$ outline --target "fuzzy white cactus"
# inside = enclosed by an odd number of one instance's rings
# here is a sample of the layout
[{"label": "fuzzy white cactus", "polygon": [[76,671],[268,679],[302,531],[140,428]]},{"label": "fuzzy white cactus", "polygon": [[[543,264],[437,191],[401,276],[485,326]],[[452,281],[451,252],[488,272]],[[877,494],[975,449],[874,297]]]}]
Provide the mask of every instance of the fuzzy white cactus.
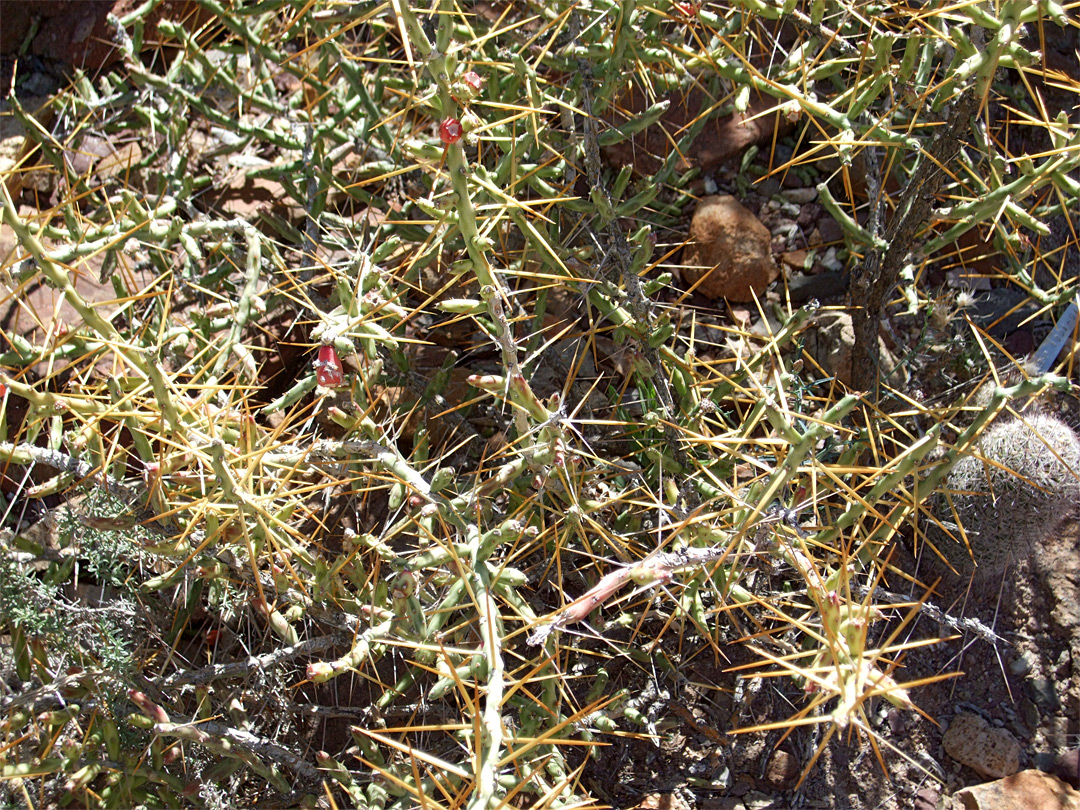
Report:
[{"label": "fuzzy white cactus", "polygon": [[[981,437],[973,454],[962,459],[955,466],[948,479],[952,509],[942,498],[940,515],[946,522],[958,518],[970,542],[972,554],[980,575],[1000,573],[1010,560],[1015,561],[1028,555],[1066,520],[1076,519],[1080,510],[1080,439],[1070,427],[1054,416],[1042,412],[993,424]],[[972,557],[949,540],[940,548],[959,570],[971,569]]]}]

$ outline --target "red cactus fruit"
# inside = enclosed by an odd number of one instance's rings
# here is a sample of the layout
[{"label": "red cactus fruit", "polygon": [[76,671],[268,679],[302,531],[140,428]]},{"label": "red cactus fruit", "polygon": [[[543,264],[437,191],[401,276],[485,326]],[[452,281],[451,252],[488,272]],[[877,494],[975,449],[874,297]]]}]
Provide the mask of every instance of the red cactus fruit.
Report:
[{"label": "red cactus fruit", "polygon": [[462,125],[458,119],[452,117],[448,117],[441,122],[439,131],[441,141],[445,144],[452,144],[457,142],[462,137],[463,131]]},{"label": "red cactus fruit", "polygon": [[461,76],[461,81],[477,93],[482,89],[483,79],[474,71],[468,71]]},{"label": "red cactus fruit", "polygon": [[341,384],[344,378],[342,365],[335,348],[332,344],[323,344],[319,348],[318,358],[315,365],[318,384],[325,387],[333,387]]}]

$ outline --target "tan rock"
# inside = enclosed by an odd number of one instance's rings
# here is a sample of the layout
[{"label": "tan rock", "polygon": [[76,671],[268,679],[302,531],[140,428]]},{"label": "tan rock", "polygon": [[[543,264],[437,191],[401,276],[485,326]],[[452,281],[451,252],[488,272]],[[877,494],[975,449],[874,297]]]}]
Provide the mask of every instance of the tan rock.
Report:
[{"label": "tan rock", "polygon": [[1002,779],[958,791],[955,796],[964,810],[1080,810],[1080,793],[1056,777],[1037,770],[1025,770]]},{"label": "tan rock", "polygon": [[[26,137],[25,129],[21,121],[8,109],[6,102],[0,108],[0,174],[12,197],[17,198],[23,189],[26,171],[29,157],[36,147],[35,141]],[[39,97],[21,99],[22,108],[30,115],[34,116],[45,130],[50,127],[54,116],[54,111],[47,98]]]},{"label": "tan rock", "polygon": [[971,768],[983,776],[997,778],[1008,776],[1018,772],[1021,748],[1016,739],[1005,729],[994,727],[975,713],[958,713],[943,736],[942,744],[947,754],[958,762]]},{"label": "tan rock", "polygon": [[[815,327],[807,331],[804,345],[806,350],[828,375],[832,376],[850,388],[853,380],[852,360],[855,335],[852,317],[849,313],[837,311],[824,311],[815,316]],[[883,340],[879,338],[879,362],[880,372],[883,378],[891,374],[896,368],[896,360],[888,349]]]},{"label": "tan rock", "polygon": [[784,252],[781,258],[785,265],[797,270],[805,269],[808,255],[808,251],[803,248],[798,250]]},{"label": "tan rock", "polygon": [[110,139],[88,134],[81,138],[75,146],[64,150],[65,160],[72,173],[79,177],[88,179],[94,177],[99,182],[113,177],[127,175],[142,158],[142,151],[137,141],[122,142],[118,139]]},{"label": "tan rock", "polygon": [[797,784],[801,769],[797,759],[789,752],[782,750],[775,750],[769,759],[764,776],[764,781],[770,788],[781,791],[793,788]]},{"label": "tan rock", "polygon": [[702,198],[694,213],[690,227],[689,240],[683,256],[683,275],[688,285],[697,285],[696,290],[712,299],[724,298],[739,302],[748,302],[761,295],[767,286],[779,276],[779,270],[771,255],[771,233],[752,213],[728,194]]},{"label": "tan rock", "polygon": [[638,806],[638,810],[689,810],[688,803],[677,793],[671,792],[657,793],[646,794]]}]

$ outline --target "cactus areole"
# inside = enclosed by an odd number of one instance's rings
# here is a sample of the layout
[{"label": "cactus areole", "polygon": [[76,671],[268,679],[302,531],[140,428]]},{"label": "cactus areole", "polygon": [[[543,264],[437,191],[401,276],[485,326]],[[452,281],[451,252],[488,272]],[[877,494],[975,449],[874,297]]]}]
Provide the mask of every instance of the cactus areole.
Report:
[{"label": "cactus areole", "polygon": [[319,347],[318,359],[314,362],[318,384],[325,387],[333,387],[341,384],[344,378],[342,365],[335,348],[332,344],[324,344]]},{"label": "cactus areole", "polygon": [[439,132],[441,141],[448,145],[457,142],[461,137],[463,133],[462,125],[458,119],[452,117],[448,117],[441,122]]}]

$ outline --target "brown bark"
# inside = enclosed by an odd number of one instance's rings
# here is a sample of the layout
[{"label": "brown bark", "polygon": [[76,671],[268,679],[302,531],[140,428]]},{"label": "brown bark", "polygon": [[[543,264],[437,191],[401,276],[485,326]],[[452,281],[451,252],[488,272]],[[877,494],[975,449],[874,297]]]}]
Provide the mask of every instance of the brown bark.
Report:
[{"label": "brown bark", "polygon": [[[885,302],[898,282],[901,270],[917,235],[931,217],[934,199],[960,149],[960,135],[966,131],[978,100],[969,92],[957,100],[947,121],[939,130],[900,195],[900,202],[893,214],[883,237],[888,246],[884,251],[870,250],[863,264],[853,270],[850,287],[855,335],[852,363],[853,384],[856,389],[869,392],[871,401],[876,401],[878,393],[879,333]],[[872,205],[876,205],[877,188],[870,188]],[[880,177],[873,177],[873,183],[878,186]]]}]

